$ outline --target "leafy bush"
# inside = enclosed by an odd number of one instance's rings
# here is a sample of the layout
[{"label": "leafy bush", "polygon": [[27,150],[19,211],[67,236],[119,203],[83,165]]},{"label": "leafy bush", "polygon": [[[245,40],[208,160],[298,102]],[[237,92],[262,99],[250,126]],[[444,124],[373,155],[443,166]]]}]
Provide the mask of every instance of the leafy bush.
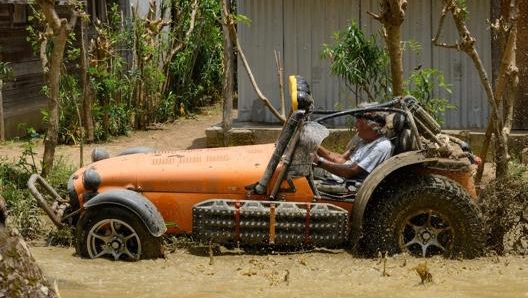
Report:
[{"label": "leafy bush", "polygon": [[[31,195],[27,186],[27,182],[30,176],[37,171],[37,165],[35,162],[35,154],[33,145],[30,141],[25,144],[23,153],[16,162],[10,161],[6,158],[0,156],[0,192],[6,201],[8,213],[9,224],[16,228],[25,239],[34,239],[43,235],[45,224],[43,211],[38,206],[36,201]],[[66,192],[66,185],[69,177],[73,171],[72,167],[67,165],[59,160],[50,174],[48,178],[49,183],[57,187],[60,195],[65,197]]]},{"label": "leafy bush", "polygon": [[[336,43],[332,46],[324,44],[321,57],[331,60],[331,73],[342,79],[350,90],[355,93],[357,97],[362,98],[362,94],[366,94],[368,101],[377,101],[381,98],[382,99],[388,98],[390,81],[388,71],[388,55],[384,50],[378,47],[375,35],[367,37],[360,29],[354,20],[344,31],[335,33],[333,37]],[[359,88],[359,92],[355,91]]]},{"label": "leafy bush", "polygon": [[[81,40],[75,31],[69,35],[60,87],[60,97],[59,142],[70,144],[80,142],[83,135],[83,127],[87,124],[80,121],[84,100],[90,100],[90,112],[94,125],[85,129],[91,141],[105,141],[114,136],[126,134],[135,129],[145,129],[152,123],[170,121],[186,113],[220,100],[223,73],[222,58],[223,38],[219,18],[220,4],[214,0],[200,0],[195,23],[191,25],[191,13],[194,1],[163,0],[159,12],[154,5],[146,16],[140,16],[135,9],[130,19],[124,19],[119,6],[113,2],[108,4],[107,22],[83,20],[89,27],[84,29],[92,38],[85,46],[85,51],[81,52]],[[45,26],[38,9],[31,5],[32,13],[30,17],[32,23],[27,29],[30,42],[35,53],[39,53]],[[87,62],[86,71],[88,81],[84,87],[79,69],[83,55]],[[42,114],[45,122],[49,114],[44,110]],[[50,42],[45,53],[50,54]],[[47,86],[42,91],[47,93]]]},{"label": "leafy bush", "polygon": [[511,170],[505,179],[495,180],[485,186],[479,195],[480,199],[480,205],[483,215],[485,231],[487,236],[487,245],[489,249],[499,254],[515,254],[528,255],[528,171],[526,167],[518,164],[512,164],[510,167]]},{"label": "leafy bush", "polygon": [[405,83],[405,93],[414,96],[428,113],[434,117],[439,124],[444,124],[444,114],[446,110],[456,108],[456,106],[450,103],[447,99],[435,96],[435,94],[439,94],[442,90],[451,93],[450,85],[445,82],[443,74],[438,69],[428,68],[420,68],[412,72],[409,78]]},{"label": "leafy bush", "polygon": [[[375,35],[366,36],[353,20],[350,25],[342,32],[335,33],[333,37],[335,41],[334,45],[323,45],[322,58],[329,59],[332,73],[344,81],[348,88],[362,101],[384,101],[392,96],[392,90],[389,71],[389,59],[385,49],[378,46],[378,41]],[[443,123],[443,115],[446,110],[455,108],[448,100],[439,96],[444,91],[450,93],[450,85],[445,82],[443,74],[437,69],[420,67],[412,71],[405,84],[405,94],[414,96],[423,107],[441,124]],[[402,44],[404,48],[419,53],[421,46],[412,40]]]}]

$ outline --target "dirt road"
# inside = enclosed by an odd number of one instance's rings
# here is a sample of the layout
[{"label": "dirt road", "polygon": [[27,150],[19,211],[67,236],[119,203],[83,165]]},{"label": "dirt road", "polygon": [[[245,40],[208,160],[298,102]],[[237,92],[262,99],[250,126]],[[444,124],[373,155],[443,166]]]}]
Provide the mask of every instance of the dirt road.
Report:
[{"label": "dirt road", "polygon": [[[49,247],[33,244],[31,248],[32,253],[50,281],[56,281],[62,298],[103,297],[125,298],[140,297],[158,298],[165,297],[276,297],[407,297],[511,297],[528,298],[528,258],[522,256],[488,257],[475,260],[448,260],[441,258],[425,259],[397,256],[384,260],[355,258],[346,251],[316,252],[300,252],[292,254],[271,254],[261,255],[228,252],[218,253],[210,259],[205,248],[195,247],[178,249],[165,259],[140,261],[132,263],[81,259],[74,255],[74,248]],[[192,118],[178,121],[147,132],[136,132],[127,137],[123,137],[104,145],[112,155],[128,147],[148,146],[160,149],[183,148],[196,148],[205,146],[205,128],[220,121],[220,114],[214,111]],[[79,146],[60,146],[57,155],[62,155],[65,161],[79,164]],[[22,151],[18,144],[0,145],[0,155],[7,155],[16,158]],[[426,265],[433,281],[422,284],[415,268]],[[85,148],[83,161],[88,162],[91,149],[98,145],[91,145]],[[38,145],[37,152],[42,153],[42,148]]]}]

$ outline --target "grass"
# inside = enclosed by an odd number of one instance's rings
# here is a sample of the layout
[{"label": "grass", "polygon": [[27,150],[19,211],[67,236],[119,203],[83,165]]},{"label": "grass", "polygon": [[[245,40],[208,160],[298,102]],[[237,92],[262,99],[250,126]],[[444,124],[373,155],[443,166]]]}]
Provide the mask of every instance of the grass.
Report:
[{"label": "grass", "polygon": [[[29,141],[23,145],[23,151],[18,160],[10,161],[6,156],[0,156],[0,195],[5,199],[8,213],[8,223],[11,227],[16,228],[25,239],[32,240],[45,236],[45,217],[44,213],[30,193],[27,186],[27,181],[32,174],[38,172],[39,166],[34,149],[33,143]],[[51,173],[47,179],[50,184],[55,186],[60,195],[63,196],[67,193],[66,187],[69,176],[73,173],[73,168],[62,161],[62,159],[57,159]]]}]

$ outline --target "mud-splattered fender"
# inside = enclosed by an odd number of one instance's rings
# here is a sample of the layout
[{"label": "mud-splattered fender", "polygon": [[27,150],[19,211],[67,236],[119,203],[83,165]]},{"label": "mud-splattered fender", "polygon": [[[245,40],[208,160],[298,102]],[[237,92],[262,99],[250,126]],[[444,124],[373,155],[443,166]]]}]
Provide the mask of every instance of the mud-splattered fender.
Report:
[{"label": "mud-splattered fender", "polygon": [[167,229],[164,220],[162,216],[153,203],[139,193],[130,190],[122,189],[118,189],[116,190],[111,190],[98,194],[83,205],[84,209],[87,209],[99,206],[108,205],[120,206],[127,209],[137,215],[143,222],[153,237],[158,237],[164,234]]},{"label": "mud-splattered fender", "polygon": [[462,160],[455,160],[446,158],[430,157],[426,157],[423,151],[408,151],[392,157],[374,170],[364,181],[357,194],[352,212],[351,221],[351,239],[353,244],[357,244],[362,235],[362,226],[364,213],[367,205],[373,193],[378,185],[388,176],[395,171],[406,166],[422,164],[427,168],[447,170],[448,171],[469,171],[470,161]]}]

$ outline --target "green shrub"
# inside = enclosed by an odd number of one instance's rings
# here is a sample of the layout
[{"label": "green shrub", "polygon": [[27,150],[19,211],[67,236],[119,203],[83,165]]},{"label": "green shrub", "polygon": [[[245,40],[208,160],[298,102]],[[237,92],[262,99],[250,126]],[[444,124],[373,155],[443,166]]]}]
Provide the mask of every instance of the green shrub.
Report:
[{"label": "green shrub", "polygon": [[492,181],[479,193],[479,204],[482,212],[484,224],[484,230],[487,236],[486,240],[488,249],[493,251],[501,255],[510,254],[528,255],[528,170],[525,166],[518,164],[511,164],[507,178]]},{"label": "green shrub", "polygon": [[[37,172],[37,166],[34,162],[35,153],[31,141],[23,145],[24,151],[17,161],[10,161],[5,157],[0,156],[0,193],[6,202],[8,213],[8,223],[18,230],[23,237],[27,239],[35,239],[43,236],[45,229],[45,213],[41,210],[36,201],[30,193],[27,186],[27,182],[32,174]],[[63,162],[59,158],[48,178],[48,183],[54,186],[61,196],[65,197],[67,192],[66,187],[68,179],[73,171],[72,167]]]}]

